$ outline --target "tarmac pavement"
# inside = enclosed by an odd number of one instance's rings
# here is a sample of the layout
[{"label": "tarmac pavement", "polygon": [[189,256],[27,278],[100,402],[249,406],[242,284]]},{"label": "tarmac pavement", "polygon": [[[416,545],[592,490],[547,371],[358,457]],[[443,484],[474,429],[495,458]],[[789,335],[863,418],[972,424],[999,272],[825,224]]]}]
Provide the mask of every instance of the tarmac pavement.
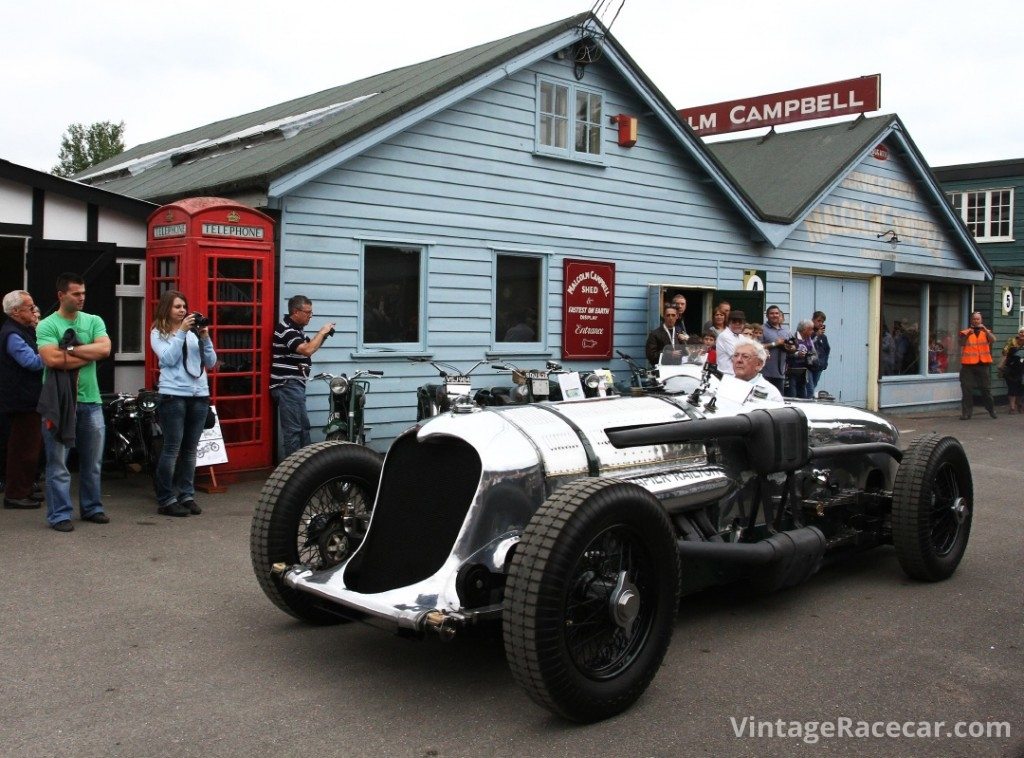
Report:
[{"label": "tarmac pavement", "polygon": [[[475,633],[451,643],[407,641],[361,624],[314,628],[284,615],[264,597],[252,575],[248,529],[263,477],[234,481],[225,493],[202,496],[203,515],[174,518],[157,515],[149,479],[141,475],[103,480],[108,526],[75,521],[75,532],[62,534],[46,528],[43,511],[0,510],[0,552],[4,581],[0,596],[0,756],[286,756],[737,755],[1024,756],[1024,497],[1024,416],[1006,416],[960,422],[954,412],[893,419],[910,440],[914,433],[934,430],[958,436],[972,460],[976,506],[971,542],[958,572],[949,581],[922,585],[903,576],[892,548],[881,548],[824,570],[802,586],[760,598],[721,589],[684,600],[666,661],[645,696],[626,714],[589,727],[568,724],[534,705],[510,678],[499,635]],[[1011,735],[998,738],[834,737],[811,743],[798,737],[736,737],[733,726],[746,718],[775,721],[882,721],[1009,722]]]}]

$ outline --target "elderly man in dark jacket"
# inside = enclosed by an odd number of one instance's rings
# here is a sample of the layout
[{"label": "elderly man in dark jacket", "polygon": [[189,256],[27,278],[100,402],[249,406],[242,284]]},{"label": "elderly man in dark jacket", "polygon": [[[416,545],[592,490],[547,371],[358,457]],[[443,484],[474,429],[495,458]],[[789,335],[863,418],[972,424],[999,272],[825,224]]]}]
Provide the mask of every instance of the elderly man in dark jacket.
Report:
[{"label": "elderly man in dark jacket", "polygon": [[34,302],[30,294],[22,290],[14,290],[3,297],[3,309],[8,318],[0,330],[0,411],[8,416],[10,424],[6,463],[7,483],[4,500],[4,508],[39,508],[42,497],[35,484],[42,445],[40,417],[36,410],[42,384],[42,363],[36,346]]}]

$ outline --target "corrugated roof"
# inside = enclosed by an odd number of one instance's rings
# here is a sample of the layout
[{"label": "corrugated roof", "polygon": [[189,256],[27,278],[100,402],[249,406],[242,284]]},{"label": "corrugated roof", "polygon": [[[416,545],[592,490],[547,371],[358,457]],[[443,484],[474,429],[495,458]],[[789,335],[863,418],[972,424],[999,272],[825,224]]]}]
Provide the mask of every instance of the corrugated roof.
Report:
[{"label": "corrugated roof", "polygon": [[744,191],[763,219],[783,223],[793,223],[823,191],[847,170],[852,160],[877,141],[879,137],[893,122],[894,116],[885,115],[782,133],[771,132],[761,137],[706,144],[729,175]]},{"label": "corrugated roof", "polygon": [[[319,92],[140,145],[79,174],[75,178],[117,193],[162,202],[187,194],[218,194],[251,190],[266,191],[270,181],[292,171],[501,64],[536,45],[576,27],[593,18],[588,12],[493,42]],[[347,107],[332,109],[319,121],[287,137],[279,121],[359,99]],[[142,171],[147,158],[155,159]]]}]

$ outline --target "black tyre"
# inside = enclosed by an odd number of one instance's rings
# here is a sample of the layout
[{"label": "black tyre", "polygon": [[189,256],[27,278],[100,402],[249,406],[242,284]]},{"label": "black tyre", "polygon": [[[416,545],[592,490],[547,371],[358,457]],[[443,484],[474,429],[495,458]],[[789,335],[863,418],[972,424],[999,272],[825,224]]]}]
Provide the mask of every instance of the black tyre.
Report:
[{"label": "black tyre", "polygon": [[552,494],[528,523],[510,565],[506,587],[503,625],[506,655],[515,678],[537,703],[573,721],[594,722],[624,711],[644,692],[660,666],[670,640],[678,598],[678,553],[668,516],[653,495],[636,485],[609,479],[581,479]]},{"label": "black tyre", "polygon": [[893,542],[902,568],[909,577],[925,581],[938,581],[952,576],[962,558],[967,546],[973,514],[973,482],[969,463],[963,448],[956,439],[932,433],[915,438],[906,453],[896,475],[893,491],[892,521]]},{"label": "black tyre", "polygon": [[340,618],[319,608],[310,596],[284,586],[272,576],[271,569],[274,563],[303,564],[314,570],[326,569],[347,559],[358,546],[365,535],[381,474],[383,457],[371,449],[350,443],[324,442],[302,448],[280,464],[263,486],[253,517],[250,544],[253,567],[260,585],[269,598],[284,611],[302,620],[317,624],[337,623]]}]

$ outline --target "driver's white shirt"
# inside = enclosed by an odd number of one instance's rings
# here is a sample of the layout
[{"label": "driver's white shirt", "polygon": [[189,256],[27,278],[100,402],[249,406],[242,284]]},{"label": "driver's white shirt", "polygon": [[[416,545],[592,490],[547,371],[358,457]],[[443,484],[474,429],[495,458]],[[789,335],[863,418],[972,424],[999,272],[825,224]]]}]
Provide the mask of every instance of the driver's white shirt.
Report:
[{"label": "driver's white shirt", "polygon": [[764,400],[775,401],[782,401],[783,397],[779,390],[759,373],[749,380],[750,384],[754,385],[755,389],[763,390],[768,395]]}]

